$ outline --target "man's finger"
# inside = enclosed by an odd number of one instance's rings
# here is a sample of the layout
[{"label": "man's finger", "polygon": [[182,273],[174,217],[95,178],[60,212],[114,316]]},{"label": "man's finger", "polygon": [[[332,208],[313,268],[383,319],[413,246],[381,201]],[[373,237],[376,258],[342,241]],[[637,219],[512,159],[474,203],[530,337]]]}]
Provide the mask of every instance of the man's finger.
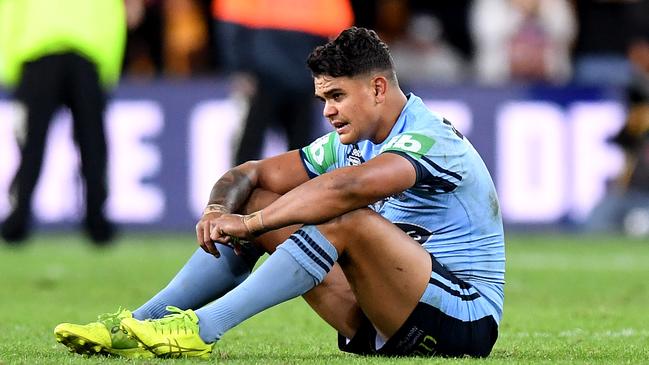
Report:
[{"label": "man's finger", "polygon": [[207,243],[212,241],[210,237],[210,228],[211,224],[207,222],[203,222],[203,235],[202,239],[204,243]]},{"label": "man's finger", "polygon": [[221,227],[211,227],[209,235],[209,238],[212,240],[218,240],[224,236],[225,235]]},{"label": "man's finger", "polygon": [[203,243],[201,241],[200,245],[201,249],[206,253],[211,254],[207,248],[207,246]]},{"label": "man's finger", "polygon": [[196,232],[196,237],[197,243],[199,246],[202,245],[203,241],[203,230],[201,222],[199,222],[196,226],[195,228]]},{"label": "man's finger", "polygon": [[196,226],[196,237],[198,245],[199,245],[204,252],[209,253],[210,253],[205,244],[204,235],[205,230],[204,228],[204,224],[200,221]]},{"label": "man's finger", "polygon": [[219,256],[220,258],[220,253],[216,247],[216,246],[213,241],[209,240],[211,241],[206,242],[205,245],[209,253],[218,258]]}]

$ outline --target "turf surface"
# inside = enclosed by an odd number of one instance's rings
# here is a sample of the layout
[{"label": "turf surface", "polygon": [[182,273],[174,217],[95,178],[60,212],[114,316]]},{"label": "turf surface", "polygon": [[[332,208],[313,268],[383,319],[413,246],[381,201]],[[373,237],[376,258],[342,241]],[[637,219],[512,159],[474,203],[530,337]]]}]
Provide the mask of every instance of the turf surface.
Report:
[{"label": "turf surface", "polygon": [[301,299],[292,300],[254,317],[226,334],[209,360],[128,360],[112,357],[84,357],[68,353],[63,346],[55,342],[52,330],[60,321],[82,323],[94,320],[99,313],[115,311],[120,305],[133,309],[165,285],[195,248],[192,236],[174,235],[127,235],[113,247],[96,249],[76,235],[41,235],[23,246],[13,248],[0,243],[0,364],[113,364],[120,363],[153,364],[219,363],[228,364],[368,364],[469,363],[502,364],[649,364],[649,241],[618,238],[554,235],[512,235],[508,238],[505,312],[498,341],[489,359],[400,359],[366,358],[345,354],[337,351],[335,333],[315,315]]}]

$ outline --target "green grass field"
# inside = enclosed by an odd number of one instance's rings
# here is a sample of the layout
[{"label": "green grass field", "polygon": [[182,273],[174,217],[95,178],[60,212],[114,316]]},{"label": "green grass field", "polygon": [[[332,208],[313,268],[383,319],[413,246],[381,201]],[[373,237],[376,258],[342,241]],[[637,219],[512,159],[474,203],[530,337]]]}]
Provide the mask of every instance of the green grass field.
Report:
[{"label": "green grass field", "polygon": [[558,364],[649,364],[649,242],[612,237],[592,237],[552,235],[512,235],[508,238],[505,310],[498,342],[488,359],[402,359],[364,358],[342,353],[337,350],[335,333],[316,316],[300,298],[270,309],[226,333],[210,360],[127,360],[110,357],[85,358],[68,352],[54,340],[52,329],[60,322],[86,322],[94,320],[99,313],[115,311],[119,305],[134,309],[167,283],[196,247],[191,235],[129,235],[110,248],[96,249],[76,235],[41,235],[23,247],[12,248],[0,243],[0,364],[113,364],[120,363],[153,364],[219,363],[228,364],[409,364],[413,363]]}]

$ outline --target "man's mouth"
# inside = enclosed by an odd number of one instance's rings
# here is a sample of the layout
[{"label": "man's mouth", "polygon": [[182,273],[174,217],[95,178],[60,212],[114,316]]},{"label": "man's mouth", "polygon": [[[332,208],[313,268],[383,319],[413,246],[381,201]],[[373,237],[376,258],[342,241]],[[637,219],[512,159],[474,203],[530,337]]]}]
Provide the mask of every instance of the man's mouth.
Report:
[{"label": "man's mouth", "polygon": [[338,133],[340,133],[344,131],[345,127],[349,125],[349,123],[341,121],[332,121],[332,124]]}]

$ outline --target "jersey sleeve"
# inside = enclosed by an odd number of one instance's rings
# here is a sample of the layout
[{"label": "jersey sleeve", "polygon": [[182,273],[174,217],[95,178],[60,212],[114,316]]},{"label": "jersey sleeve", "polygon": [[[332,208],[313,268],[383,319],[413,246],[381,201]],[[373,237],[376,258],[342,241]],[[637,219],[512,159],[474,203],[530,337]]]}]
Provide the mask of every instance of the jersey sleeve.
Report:
[{"label": "jersey sleeve", "polygon": [[335,132],[331,132],[317,139],[309,145],[300,150],[302,161],[310,178],[313,178],[332,170],[336,168],[337,162],[337,152],[339,143]]},{"label": "jersey sleeve", "polygon": [[437,142],[433,137],[427,135],[414,132],[410,132],[400,134],[395,136],[381,149],[381,153],[395,153],[405,158],[412,164],[416,171],[416,184],[419,188],[423,188],[436,193],[446,193],[455,190],[462,180],[461,174],[453,170],[457,160],[451,150],[441,158],[435,157],[437,153],[432,153],[433,147]]}]

